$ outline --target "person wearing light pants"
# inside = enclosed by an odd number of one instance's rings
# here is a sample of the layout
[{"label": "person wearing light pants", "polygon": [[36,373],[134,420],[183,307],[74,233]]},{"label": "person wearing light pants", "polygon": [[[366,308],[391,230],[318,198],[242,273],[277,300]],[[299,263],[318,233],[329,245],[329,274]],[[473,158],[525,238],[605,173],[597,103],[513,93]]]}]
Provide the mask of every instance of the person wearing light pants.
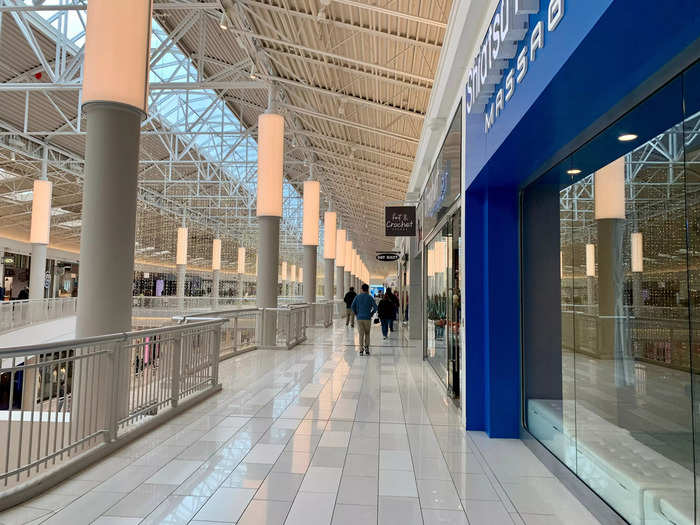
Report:
[{"label": "person wearing light pants", "polygon": [[359,337],[360,355],[370,355],[369,347],[370,343],[371,320],[373,315],[377,312],[377,305],[374,299],[369,293],[369,285],[363,284],[361,288],[361,292],[353,301],[351,308],[357,320]]},{"label": "person wearing light pants", "polygon": [[348,291],[345,295],[343,299],[346,305],[346,327],[349,325],[354,328],[355,324],[355,317],[351,307],[354,300],[357,295],[353,287],[351,286]]}]

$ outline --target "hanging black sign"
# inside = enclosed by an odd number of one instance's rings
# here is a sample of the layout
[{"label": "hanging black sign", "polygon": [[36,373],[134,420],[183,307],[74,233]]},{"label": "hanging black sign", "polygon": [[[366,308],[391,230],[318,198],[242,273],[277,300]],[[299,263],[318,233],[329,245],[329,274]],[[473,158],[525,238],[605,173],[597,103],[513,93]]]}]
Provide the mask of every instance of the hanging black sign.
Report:
[{"label": "hanging black sign", "polygon": [[392,206],[385,208],[385,235],[389,237],[411,237],[416,235],[416,208],[413,206]]},{"label": "hanging black sign", "polygon": [[375,258],[379,261],[384,262],[389,262],[398,260],[401,256],[397,253],[387,252],[389,253],[378,253]]}]

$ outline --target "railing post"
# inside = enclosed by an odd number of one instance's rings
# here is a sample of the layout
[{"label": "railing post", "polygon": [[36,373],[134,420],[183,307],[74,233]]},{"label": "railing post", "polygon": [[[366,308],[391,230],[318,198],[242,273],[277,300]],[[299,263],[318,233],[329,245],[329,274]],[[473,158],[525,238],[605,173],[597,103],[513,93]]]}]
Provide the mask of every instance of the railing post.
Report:
[{"label": "railing post", "polygon": [[216,387],[218,384],[218,372],[220,353],[220,346],[222,330],[222,322],[214,326],[214,338],[211,351],[211,365],[212,383],[212,387]]},{"label": "railing post", "polygon": [[181,356],[182,358],[182,343],[183,331],[178,331],[173,342],[173,354],[171,376],[171,407],[176,408],[179,402],[180,384]]},{"label": "railing post", "polygon": [[[104,392],[107,397],[104,402],[106,406],[105,437],[106,442],[112,442],[117,439],[119,412],[118,404],[122,396],[119,396],[118,378],[122,377],[122,373],[120,356],[121,345],[124,340],[116,340],[112,346],[107,358],[111,361],[107,370],[111,370],[113,373],[108,375],[106,379],[109,383]],[[90,378],[91,381],[100,381],[99,376]],[[84,413],[82,417],[87,417]]]},{"label": "railing post", "polygon": [[238,351],[240,347],[240,337],[238,327],[238,316],[234,316],[233,319],[234,323],[233,343],[234,347],[234,352]]}]

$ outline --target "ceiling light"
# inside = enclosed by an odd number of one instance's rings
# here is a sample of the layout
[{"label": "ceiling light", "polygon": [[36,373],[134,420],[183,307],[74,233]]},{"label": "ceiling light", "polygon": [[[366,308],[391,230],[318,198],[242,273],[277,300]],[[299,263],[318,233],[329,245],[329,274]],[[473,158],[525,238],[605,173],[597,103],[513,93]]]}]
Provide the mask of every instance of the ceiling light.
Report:
[{"label": "ceiling light", "polygon": [[222,14],[219,23],[220,28],[225,31],[229,29],[229,21],[228,17],[225,12],[222,12]]},{"label": "ceiling light", "polygon": [[632,141],[638,138],[638,135],[629,133],[631,134],[623,134],[618,137],[618,140],[624,142]]},{"label": "ceiling light", "polygon": [[570,175],[577,175],[581,173],[581,170],[579,169],[575,169],[575,168],[573,169],[568,169],[566,173]]},{"label": "ceiling light", "polygon": [[13,150],[10,155],[10,157],[12,161],[16,161],[16,154]]},{"label": "ceiling light", "polygon": [[255,80],[257,79],[256,68],[254,63],[251,67],[250,75],[250,79]]}]

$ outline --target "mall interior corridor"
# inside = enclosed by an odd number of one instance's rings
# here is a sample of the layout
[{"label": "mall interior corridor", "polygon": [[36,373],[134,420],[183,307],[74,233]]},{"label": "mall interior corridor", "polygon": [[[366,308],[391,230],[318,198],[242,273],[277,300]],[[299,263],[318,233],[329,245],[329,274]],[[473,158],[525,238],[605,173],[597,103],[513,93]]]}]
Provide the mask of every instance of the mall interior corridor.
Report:
[{"label": "mall interior corridor", "polygon": [[338,321],[333,328],[309,330],[307,341],[290,351],[256,350],[222,362],[220,372],[223,391],[39,497],[0,515],[0,524],[115,524],[366,525],[510,525],[589,524],[598,523],[520,441],[489,439],[481,432],[465,432],[458,410],[419,351],[397,331],[384,341],[377,327],[372,330],[372,355],[359,357],[356,332]]}]

